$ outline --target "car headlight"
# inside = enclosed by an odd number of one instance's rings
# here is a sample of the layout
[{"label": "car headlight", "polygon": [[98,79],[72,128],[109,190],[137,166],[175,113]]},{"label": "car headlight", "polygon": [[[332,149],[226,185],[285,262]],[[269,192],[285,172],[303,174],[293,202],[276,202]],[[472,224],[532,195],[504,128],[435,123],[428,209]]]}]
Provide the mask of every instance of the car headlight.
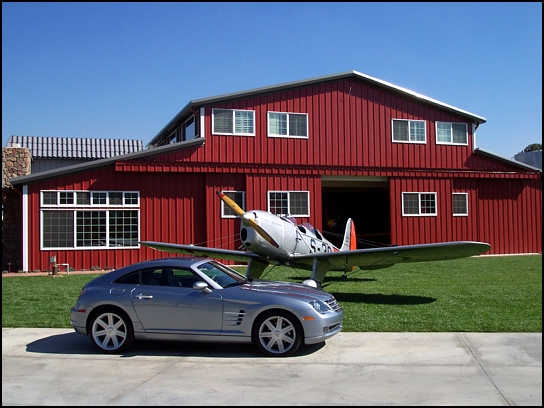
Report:
[{"label": "car headlight", "polygon": [[333,311],[327,304],[321,301],[313,300],[308,302],[318,313],[323,314],[332,313]]}]

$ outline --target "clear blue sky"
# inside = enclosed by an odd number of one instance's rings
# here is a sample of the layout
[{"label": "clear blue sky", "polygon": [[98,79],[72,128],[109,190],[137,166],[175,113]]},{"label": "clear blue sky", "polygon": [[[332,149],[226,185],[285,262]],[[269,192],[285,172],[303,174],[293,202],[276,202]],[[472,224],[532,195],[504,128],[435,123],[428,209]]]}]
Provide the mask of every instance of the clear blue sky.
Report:
[{"label": "clear blue sky", "polygon": [[355,70],[486,118],[477,131],[477,146],[509,159],[532,143],[542,143],[542,3],[147,3],[9,3],[2,3],[2,142],[4,147],[10,135],[134,139],[148,143],[190,100]]}]

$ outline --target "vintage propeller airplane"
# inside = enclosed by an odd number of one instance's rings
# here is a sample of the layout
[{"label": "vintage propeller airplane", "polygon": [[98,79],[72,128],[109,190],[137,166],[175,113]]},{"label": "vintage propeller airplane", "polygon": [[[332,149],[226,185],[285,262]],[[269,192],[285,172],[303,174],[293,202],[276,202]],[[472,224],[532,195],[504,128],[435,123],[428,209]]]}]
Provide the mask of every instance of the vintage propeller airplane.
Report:
[{"label": "vintage propeller airplane", "polygon": [[358,249],[354,223],[350,218],[347,223],[342,245],[338,248],[322,236],[321,232],[306,222],[298,226],[295,219],[285,215],[275,215],[266,211],[257,210],[245,211],[233,200],[224,194],[217,192],[222,201],[234,211],[241,219],[240,238],[243,250],[230,250],[198,246],[146,241],[139,242],[145,246],[170,253],[187,254],[243,262],[248,262],[247,278],[258,279],[269,265],[284,265],[311,271],[311,278],[301,283],[316,287],[320,287],[328,271],[350,271],[356,267],[369,270],[389,267],[397,263],[420,262],[455,259],[482,254],[490,249],[490,244],[471,241],[460,241],[425,244]]}]

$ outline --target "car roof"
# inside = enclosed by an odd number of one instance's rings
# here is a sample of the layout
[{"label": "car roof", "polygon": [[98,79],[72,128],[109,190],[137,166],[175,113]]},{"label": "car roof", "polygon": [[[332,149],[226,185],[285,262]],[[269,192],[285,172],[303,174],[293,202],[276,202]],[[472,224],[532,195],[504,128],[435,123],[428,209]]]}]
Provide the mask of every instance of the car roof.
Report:
[{"label": "car roof", "polygon": [[174,263],[180,266],[190,266],[196,262],[203,261],[211,261],[211,259],[205,257],[183,256],[176,256],[174,257],[170,257],[153,259],[139,262],[130,266],[134,266],[136,265],[141,266],[145,266],[149,264],[158,265],[166,264],[170,264]]},{"label": "car roof", "polygon": [[174,257],[170,257],[148,260],[128,265],[122,267],[100,276],[87,283],[87,285],[92,285],[103,284],[107,282],[111,282],[128,273],[132,273],[132,272],[142,268],[151,267],[169,266],[190,267],[196,263],[204,263],[210,261],[214,261],[210,258],[189,256],[176,256]]}]

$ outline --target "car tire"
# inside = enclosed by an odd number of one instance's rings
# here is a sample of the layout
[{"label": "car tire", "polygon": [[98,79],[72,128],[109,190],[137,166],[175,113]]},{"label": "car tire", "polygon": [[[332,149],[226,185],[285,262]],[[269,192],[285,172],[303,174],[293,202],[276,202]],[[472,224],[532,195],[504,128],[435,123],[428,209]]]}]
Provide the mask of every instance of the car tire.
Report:
[{"label": "car tire", "polygon": [[253,326],[252,337],[253,344],[266,356],[277,357],[286,357],[291,355],[296,352],[302,343],[304,334],[302,326],[296,317],[287,311],[279,310],[265,312],[258,316]]},{"label": "car tire", "polygon": [[94,345],[101,351],[105,353],[118,353],[128,348],[132,343],[134,339],[134,334],[132,324],[129,317],[123,311],[112,309],[104,309],[93,317],[90,326],[89,335]]}]

